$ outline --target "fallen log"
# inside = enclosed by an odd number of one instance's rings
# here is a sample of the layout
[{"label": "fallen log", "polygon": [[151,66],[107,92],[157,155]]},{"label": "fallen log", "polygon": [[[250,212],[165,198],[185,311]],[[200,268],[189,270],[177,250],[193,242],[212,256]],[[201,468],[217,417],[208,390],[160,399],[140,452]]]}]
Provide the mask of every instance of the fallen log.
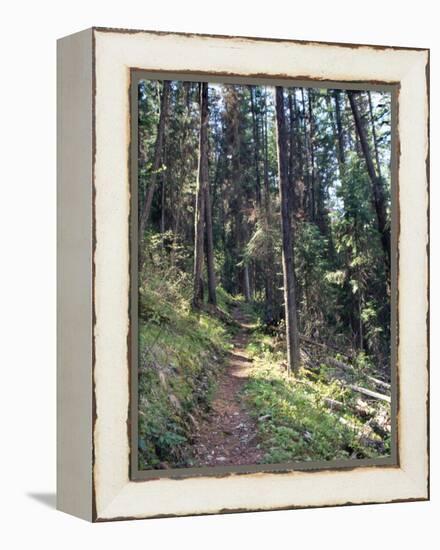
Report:
[{"label": "fallen log", "polygon": [[[351,365],[345,363],[336,359],[330,357],[327,362],[331,365],[344,370],[352,372],[356,372],[356,369]],[[381,380],[369,375],[363,374],[363,376],[374,384],[383,387],[384,389],[391,390],[391,385]]]},{"label": "fallen log", "polygon": [[332,410],[336,410],[339,411],[345,408],[343,403],[339,401],[329,398],[324,398],[324,404],[329,408]]},{"label": "fallen log", "polygon": [[338,421],[349,428],[358,433],[359,441],[362,444],[369,447],[373,447],[382,452],[384,449],[384,444],[382,440],[376,440],[371,437],[374,428],[368,424],[368,423],[364,425],[363,430],[367,429],[369,433],[359,433],[357,427],[352,423],[341,417]]},{"label": "fallen log", "polygon": [[384,438],[388,436],[390,432],[389,430],[379,424],[376,420],[372,419],[368,422],[368,423],[375,433],[377,433],[380,437]]},{"label": "fallen log", "polygon": [[353,391],[357,392],[372,398],[375,399],[384,401],[388,403],[391,403],[391,398],[388,396],[356,385],[348,384],[347,383],[347,387]]},{"label": "fallen log", "polygon": [[[341,411],[346,410],[365,420],[370,419],[363,425],[368,427],[383,439],[389,435],[389,431],[378,422],[374,417],[377,412],[374,408],[370,407],[366,404],[362,406],[360,405],[345,404],[340,401],[327,397],[323,400],[326,407],[333,411]],[[342,417],[338,419],[340,422],[349,426],[354,429],[358,429],[354,425]],[[301,381],[302,384],[309,386],[311,385],[309,382]],[[364,390],[364,388],[355,387],[358,389]]]},{"label": "fallen log", "polygon": [[[339,380],[340,384],[345,387],[369,397],[375,399],[384,401],[391,404],[391,400],[390,396],[383,394],[352,384],[347,384],[344,380],[340,380],[338,377],[334,377]],[[310,365],[305,365],[307,369],[313,372],[317,372],[319,369]],[[353,366],[343,364],[349,369],[355,371]],[[340,362],[332,359],[333,362]],[[369,414],[367,413],[364,415],[366,416]]]},{"label": "fallen log", "polygon": [[[353,357],[348,354],[329,344],[325,344],[310,339],[304,336],[300,335],[300,340],[312,345],[314,345],[323,349],[330,349],[335,351],[346,358],[350,359]],[[356,370],[353,366],[332,357],[328,357],[327,361],[329,364],[338,368],[352,372],[356,372]],[[391,385],[384,381],[369,375],[364,374],[365,378],[370,381],[374,384],[383,387],[384,389],[391,390]]]},{"label": "fallen log", "polygon": [[374,377],[368,375],[367,378],[367,379],[371,381],[375,384],[384,388],[385,389],[390,390],[391,388],[391,384],[388,383]]},{"label": "fallen log", "polygon": [[371,406],[365,401],[360,398],[358,398],[354,407],[357,412],[358,416],[360,416],[364,418],[369,418],[373,417],[377,414],[377,410],[373,407]]},{"label": "fallen log", "polygon": [[357,416],[361,418],[370,418],[376,414],[375,410],[369,407],[367,408],[356,405],[345,405],[340,401],[329,398],[324,398],[324,403],[329,409],[339,411],[345,409],[351,412]]},{"label": "fallen log", "polygon": [[[380,424],[375,418],[370,418],[364,426],[368,426],[370,428],[378,435],[382,438],[386,438],[389,434],[389,430],[385,427]],[[340,410],[344,408],[344,404],[340,402],[329,398],[325,400],[326,405],[333,410]],[[372,416],[366,411],[357,407],[352,407],[348,406],[347,409],[358,416],[364,417]],[[343,423],[348,421],[342,420],[342,424]]]}]

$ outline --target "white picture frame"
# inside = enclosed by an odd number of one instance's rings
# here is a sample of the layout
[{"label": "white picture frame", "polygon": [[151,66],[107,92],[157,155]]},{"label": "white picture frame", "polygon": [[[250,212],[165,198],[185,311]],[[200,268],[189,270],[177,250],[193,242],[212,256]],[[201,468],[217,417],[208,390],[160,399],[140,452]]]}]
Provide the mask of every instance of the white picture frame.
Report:
[{"label": "white picture frame", "polygon": [[[58,509],[91,521],[143,518],[418,500],[429,499],[429,457],[428,408],[429,390],[428,313],[429,103],[429,50],[220,36],[214,36],[93,28],[61,39],[58,44],[58,497]],[[132,480],[130,476],[130,77],[132,69],[168,73],[233,77],[346,83],[350,85],[390,84],[397,85],[398,141],[396,210],[398,263],[396,274],[398,338],[396,342],[398,462],[394,465],[276,472],[230,473],[226,475]]]}]

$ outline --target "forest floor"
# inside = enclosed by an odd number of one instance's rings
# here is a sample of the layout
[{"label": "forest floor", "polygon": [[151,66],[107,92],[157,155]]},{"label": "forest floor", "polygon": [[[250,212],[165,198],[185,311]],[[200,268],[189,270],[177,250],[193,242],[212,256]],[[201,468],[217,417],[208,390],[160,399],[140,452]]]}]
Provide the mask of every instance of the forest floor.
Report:
[{"label": "forest floor", "polygon": [[[296,461],[368,458],[387,455],[389,442],[389,409],[373,399],[368,402],[352,393],[348,384],[361,381],[364,386],[366,381],[360,374],[338,372],[322,363],[318,373],[303,368],[298,377],[291,377],[286,370],[284,343],[276,337],[262,332],[251,309],[241,302],[234,302],[229,310],[236,327],[231,340],[231,349],[218,376],[208,412],[200,417],[193,435],[194,466],[242,465]],[[324,363],[331,360],[326,351],[321,359],[314,350],[308,350],[314,357],[315,366],[323,359]]]},{"label": "forest floor", "polygon": [[203,418],[194,437],[194,453],[196,461],[201,465],[239,465],[258,464],[262,459],[264,454],[258,444],[258,430],[257,421],[251,417],[241,394],[244,387],[249,378],[253,361],[246,350],[253,329],[252,318],[241,309],[240,305],[236,305],[231,313],[238,327],[238,331],[231,340],[232,348],[225,362],[225,367],[217,382],[217,388],[212,401],[210,413]]},{"label": "forest floor", "polygon": [[[150,279],[150,287],[141,294],[140,320],[139,451],[141,469],[264,464],[326,460],[372,458],[390,455],[390,386],[365,358],[340,354],[330,345],[303,337],[301,347],[302,367],[296,376],[290,375],[286,367],[285,339],[281,330],[268,331],[261,322],[258,307],[231,296],[219,287],[217,307],[194,312],[165,278]],[[156,287],[151,289],[151,280],[156,281]]]}]

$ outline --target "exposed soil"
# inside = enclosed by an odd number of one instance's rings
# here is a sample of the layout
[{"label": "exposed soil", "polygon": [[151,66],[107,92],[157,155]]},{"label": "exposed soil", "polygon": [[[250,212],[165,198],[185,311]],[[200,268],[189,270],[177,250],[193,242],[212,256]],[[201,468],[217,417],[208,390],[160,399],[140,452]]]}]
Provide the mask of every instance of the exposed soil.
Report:
[{"label": "exposed soil", "polygon": [[249,337],[251,326],[249,319],[242,311],[240,307],[236,307],[233,312],[234,318],[241,328],[232,340],[233,347],[223,371],[219,377],[217,389],[212,404],[212,409],[209,415],[200,422],[194,440],[194,449],[196,460],[199,466],[230,465],[247,465],[259,463],[263,456],[262,450],[258,448],[257,427],[256,421],[252,419],[246,408],[240,393],[249,376],[252,361],[247,355],[245,350]]}]

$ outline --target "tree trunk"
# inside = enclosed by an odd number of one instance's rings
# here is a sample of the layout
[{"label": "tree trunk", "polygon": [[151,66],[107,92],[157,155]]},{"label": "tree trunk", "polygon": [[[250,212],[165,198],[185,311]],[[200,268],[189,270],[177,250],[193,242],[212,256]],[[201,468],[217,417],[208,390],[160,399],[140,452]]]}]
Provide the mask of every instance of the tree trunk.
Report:
[{"label": "tree trunk", "polygon": [[259,134],[258,121],[256,115],[256,110],[255,105],[254,94],[255,86],[249,86],[251,103],[251,110],[253,125],[254,154],[255,171],[256,183],[256,203],[259,207],[261,203],[261,185],[260,170],[259,163],[260,165],[259,154]]},{"label": "tree trunk", "polygon": [[[335,147],[337,151],[339,172],[340,179],[344,176],[346,159],[345,152],[346,145],[348,145],[344,131],[343,125],[341,103],[341,90],[334,90],[336,128],[334,130],[334,135]],[[355,296],[351,290],[349,283],[353,276],[353,267],[351,267],[351,261],[347,261],[347,274],[346,281],[344,284],[344,293],[348,296],[349,304],[345,311],[347,323],[350,327],[353,339],[358,339],[358,327],[356,301]]]},{"label": "tree trunk", "polygon": [[345,162],[345,154],[344,135],[342,123],[342,119],[340,101],[340,90],[335,90],[334,93],[335,106],[336,122],[337,133],[338,151],[338,156],[340,170],[344,166]]},{"label": "tree trunk", "polygon": [[249,303],[252,299],[250,285],[249,268],[248,264],[244,264],[243,275],[244,293],[245,301]]},{"label": "tree trunk", "polygon": [[165,174],[162,179],[161,186],[161,213],[160,228],[160,232],[163,234],[165,231]]},{"label": "tree trunk", "polygon": [[391,264],[390,251],[390,230],[387,219],[384,192],[381,178],[376,173],[369,146],[366,132],[363,124],[355,97],[356,93],[352,91],[347,92],[349,98],[350,104],[354,119],[356,128],[370,180],[372,185],[373,197],[373,203],[376,213],[378,225],[378,229],[381,237],[381,242],[384,254],[388,284],[390,284],[390,268]]},{"label": "tree trunk", "polygon": [[[279,314],[275,305],[275,290],[273,269],[274,265],[272,250],[268,250],[268,252],[264,267],[265,289],[265,323],[268,325],[273,325],[279,321]],[[268,151],[267,128],[267,98],[265,94],[264,99],[264,123],[262,124],[263,140],[263,158],[264,162],[263,166],[264,172],[264,176],[263,180],[264,186],[264,219],[267,229],[270,229],[272,221],[272,216],[270,194],[269,169],[268,164]]]},{"label": "tree trunk", "polygon": [[289,371],[298,372],[300,360],[298,328],[296,306],[295,287],[294,260],[291,215],[289,208],[288,199],[289,192],[288,185],[288,161],[286,148],[287,144],[284,105],[284,96],[283,87],[277,86],[275,94],[277,139],[278,166],[279,170],[279,187],[281,210],[282,248],[283,252],[282,255],[284,286],[285,318],[286,325],[287,357],[288,367]]},{"label": "tree trunk", "polygon": [[299,154],[298,155],[296,135],[297,137],[296,126],[296,112],[294,107],[294,103],[292,95],[296,92],[291,89],[288,92],[289,120],[289,181],[290,203],[290,207],[293,215],[295,215],[298,203],[295,191],[295,182],[298,172],[297,173],[298,163],[297,161]]},{"label": "tree trunk", "polygon": [[[187,162],[181,162],[178,174],[169,185],[170,190],[175,188],[172,201],[173,207],[170,212],[171,215],[173,239],[170,260],[172,266],[176,266],[177,251],[179,244],[183,205],[183,190],[190,168]],[[185,106],[183,116],[183,127],[178,152],[172,157],[177,159],[182,158],[186,158],[192,154],[192,149],[188,145],[188,138],[191,131],[190,123],[191,117],[191,107],[189,99],[190,91],[190,83],[184,82],[181,92],[183,100]],[[167,148],[164,152],[168,155]]]},{"label": "tree trunk", "polygon": [[213,239],[212,216],[212,207],[210,197],[209,181],[207,184],[205,190],[205,208],[206,230],[206,249],[207,263],[208,285],[208,302],[214,305],[217,303],[216,296],[216,282],[214,262],[214,248]]},{"label": "tree trunk", "polygon": [[309,106],[306,112],[306,103],[304,91],[304,88],[301,88],[301,97],[303,120],[304,147],[305,153],[305,165],[306,167],[304,176],[305,189],[302,208],[309,221],[313,221],[313,184],[314,186],[313,177],[313,161],[311,153],[312,149],[311,142],[310,115],[310,96],[308,96],[309,102]]},{"label": "tree trunk", "polygon": [[144,203],[139,218],[139,230],[140,242],[147,226],[150,215],[151,207],[156,186],[157,174],[160,167],[163,140],[164,136],[167,116],[169,99],[170,81],[164,81],[161,99],[160,113],[156,139],[150,183]]},{"label": "tree trunk", "polygon": [[367,92],[368,97],[368,101],[370,118],[372,132],[376,163],[377,173],[380,179],[381,177],[381,171],[379,154],[377,138],[374,119],[373,110],[372,100],[370,91]]},{"label": "tree trunk", "polygon": [[195,223],[194,252],[194,274],[193,307],[197,309],[200,308],[202,298],[203,286],[202,278],[204,246],[204,237],[206,194],[206,190],[208,182],[208,88],[207,83],[202,83],[200,87],[200,128],[199,145],[198,174],[196,188]]},{"label": "tree trunk", "polygon": [[315,153],[315,127],[313,111],[313,90],[309,88],[307,91],[308,99],[309,134],[310,160],[311,171],[310,194],[310,213],[311,221],[315,221],[316,215],[316,180]]},{"label": "tree trunk", "polygon": [[160,228],[160,232],[163,234],[165,231],[165,208],[166,202],[167,172],[168,168],[167,161],[167,151],[165,146],[163,155],[163,159],[166,169],[162,172],[161,191],[161,209]]},{"label": "tree trunk", "polygon": [[[247,259],[243,253],[242,257],[243,257],[242,263],[243,261],[242,282],[243,294],[246,302],[250,302],[252,300],[251,291],[250,281],[249,264]],[[242,249],[244,249],[249,240],[249,235],[248,224],[247,220],[243,220],[243,216],[240,216],[240,229],[239,231],[244,244]]]}]

